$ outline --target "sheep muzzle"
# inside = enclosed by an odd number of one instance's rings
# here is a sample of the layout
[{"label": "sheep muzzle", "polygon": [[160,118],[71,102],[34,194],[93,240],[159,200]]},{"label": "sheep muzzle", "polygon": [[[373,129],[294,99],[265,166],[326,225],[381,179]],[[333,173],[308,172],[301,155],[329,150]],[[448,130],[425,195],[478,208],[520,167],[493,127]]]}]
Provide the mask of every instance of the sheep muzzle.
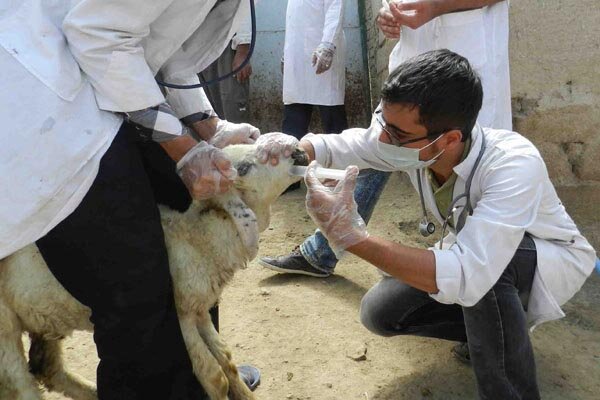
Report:
[{"label": "sheep muzzle", "polygon": [[294,162],[293,165],[306,166],[308,165],[309,161],[307,154],[305,151],[299,148],[296,148],[293,152],[291,156]]}]

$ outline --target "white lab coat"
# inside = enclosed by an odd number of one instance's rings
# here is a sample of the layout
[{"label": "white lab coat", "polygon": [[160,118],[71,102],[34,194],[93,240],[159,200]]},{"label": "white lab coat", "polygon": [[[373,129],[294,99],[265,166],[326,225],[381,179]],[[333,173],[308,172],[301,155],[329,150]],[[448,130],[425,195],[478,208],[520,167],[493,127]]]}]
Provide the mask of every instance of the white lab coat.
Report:
[{"label": "white lab coat", "polygon": [[[343,29],[344,0],[288,0],[284,52],[283,104],[292,104],[296,103],[331,106],[344,104],[345,86],[345,39]],[[315,73],[316,69],[311,63],[313,52],[321,42],[329,42],[335,44],[336,48],[330,70],[318,75]]]},{"label": "white lab coat", "polygon": [[474,69],[481,76],[484,95],[482,107],[477,120],[481,126],[503,129],[512,129],[511,101],[508,47],[509,29],[509,1],[502,1],[493,5],[473,10],[442,15],[415,30],[402,26],[400,39],[389,56],[389,72],[393,71],[398,65],[409,58],[427,51],[446,48],[467,58]]},{"label": "white lab coat", "polygon": [[[457,236],[451,231],[444,239],[444,249],[434,251],[436,262],[436,279],[439,293],[431,296],[442,303],[454,303],[466,306],[473,306],[492,288],[512,258],[525,232],[532,236],[537,248],[537,269],[532,288],[527,312],[529,324],[533,326],[565,315],[560,307],[578,291],[594,268],[596,256],[595,251],[579,231],[562,204],[548,176],[544,162],[535,146],[523,136],[511,131],[475,127],[472,137],[472,149],[466,159],[454,168],[457,178],[454,188],[454,199],[464,192],[466,181],[473,168],[482,143],[482,134],[486,137],[486,149],[473,177],[470,196],[474,212],[472,216],[467,217],[465,225]],[[349,129],[338,135],[308,135],[304,137],[313,144],[317,161],[326,167],[343,168],[349,165],[393,171],[394,167],[381,156],[377,149],[377,142],[382,130],[373,125],[370,129]],[[424,197],[427,207],[441,225],[444,219],[437,209],[432,189],[424,170],[420,170]],[[417,170],[408,173],[417,192]],[[454,219],[456,220],[466,201],[460,199]]]},{"label": "white lab coat", "polygon": [[[26,0],[18,1],[0,0],[0,119],[2,123],[2,145],[0,149],[0,259],[43,236],[76,208],[94,180],[102,157],[110,145],[122,122],[122,118],[114,113],[144,109],[165,101],[165,97],[153,79],[160,72],[165,80],[177,83],[198,82],[195,73],[202,70],[218,57],[230,41],[240,22],[249,15],[248,1],[226,0],[211,12],[216,0],[96,0],[62,1]],[[168,90],[166,98],[180,118],[211,107],[202,90]]]}]

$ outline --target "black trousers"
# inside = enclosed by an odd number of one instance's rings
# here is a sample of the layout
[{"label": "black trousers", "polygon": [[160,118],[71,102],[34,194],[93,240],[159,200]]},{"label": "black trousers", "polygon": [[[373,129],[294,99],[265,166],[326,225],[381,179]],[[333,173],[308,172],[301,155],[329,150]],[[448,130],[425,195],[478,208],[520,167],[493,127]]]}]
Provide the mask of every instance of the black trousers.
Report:
[{"label": "black trousers", "polygon": [[100,361],[97,372],[98,395],[100,400],[168,399],[173,400],[203,399],[206,395],[193,374],[191,363],[182,336],[175,308],[172,285],[163,233],[156,201],[159,200],[181,210],[187,209],[191,200],[187,191],[175,173],[174,164],[156,143],[142,143],[125,123],[102,159],[98,174],[91,188],[77,209],[37,243],[40,250],[51,271],[61,284],[78,300],[91,309],[95,340]]},{"label": "black trousers", "polygon": [[312,115],[313,107],[318,107],[322,123],[323,133],[339,133],[348,128],[347,116],[344,105],[329,106],[305,104],[294,103],[296,104],[289,104],[284,106],[284,117],[282,125],[282,132],[288,134],[292,135],[300,140],[308,131]]}]

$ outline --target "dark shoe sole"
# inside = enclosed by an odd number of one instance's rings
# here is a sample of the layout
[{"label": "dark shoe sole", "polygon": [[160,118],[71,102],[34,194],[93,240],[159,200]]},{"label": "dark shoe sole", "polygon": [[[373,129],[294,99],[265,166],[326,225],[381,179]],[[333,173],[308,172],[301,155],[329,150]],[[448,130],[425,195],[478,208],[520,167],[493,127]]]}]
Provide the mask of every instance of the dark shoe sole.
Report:
[{"label": "dark shoe sole", "polygon": [[277,272],[282,273],[294,274],[310,276],[315,277],[329,277],[331,274],[323,272],[321,273],[317,273],[300,270],[292,270],[278,267],[269,263],[265,261],[260,257],[258,261],[262,266]]}]

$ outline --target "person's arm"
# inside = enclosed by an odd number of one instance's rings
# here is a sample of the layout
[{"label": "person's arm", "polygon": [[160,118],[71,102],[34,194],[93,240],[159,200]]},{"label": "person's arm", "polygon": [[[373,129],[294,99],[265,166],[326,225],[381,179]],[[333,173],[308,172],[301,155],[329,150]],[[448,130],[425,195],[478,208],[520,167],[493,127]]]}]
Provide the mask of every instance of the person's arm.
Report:
[{"label": "person's arm", "polygon": [[[204,88],[186,89],[173,89],[165,86],[166,100],[182,123],[193,130],[197,138],[203,140],[209,140],[215,133],[218,117],[203,89]],[[180,77],[176,78],[170,78],[169,82],[174,84],[189,85],[198,84],[200,81],[197,75],[192,73],[185,78]],[[168,67],[169,60],[166,64]]]},{"label": "person's arm", "polygon": [[[244,61],[246,59],[249,52],[252,34],[251,18],[249,14],[241,23],[236,33],[232,39],[231,46],[235,53],[232,63],[232,70],[237,69]],[[248,80],[252,74],[252,67],[250,61],[242,70],[237,73],[235,77],[240,83]]]},{"label": "person's arm", "polygon": [[318,161],[323,167],[342,169],[349,165],[356,165],[359,169],[371,168],[383,171],[395,171],[395,168],[378,155],[377,146],[378,138],[380,134],[380,130],[377,126],[373,126],[367,129],[359,128],[348,129],[339,134],[334,135],[320,134],[308,134],[302,138],[302,142],[310,142],[314,155],[314,159]]},{"label": "person's arm", "polygon": [[400,35],[400,27],[405,26],[416,29],[435,18],[442,15],[450,13],[470,10],[489,6],[504,0],[406,0],[402,2],[396,2],[390,1],[390,6],[381,8],[377,17],[377,24],[380,29],[386,38],[394,39],[398,39]]},{"label": "person's arm", "polygon": [[437,16],[449,13],[469,10],[481,8],[492,5],[505,0],[435,0],[437,11]]},{"label": "person's arm", "polygon": [[383,271],[413,287],[429,293],[434,294],[438,292],[436,280],[436,266],[434,253],[429,250],[410,247],[384,239],[377,237],[370,236],[365,240],[347,248],[348,251],[370,263]]},{"label": "person's arm", "polygon": [[[235,53],[232,63],[232,71],[240,67],[247,57],[249,53],[250,45],[245,43],[241,43],[236,46]],[[245,82],[249,79],[252,74],[252,69],[251,62],[248,62],[240,71],[235,74],[237,81],[241,83]]]},{"label": "person's arm", "polygon": [[431,251],[409,247],[383,239],[371,236],[367,232],[365,223],[358,213],[354,193],[358,171],[355,166],[347,167],[344,179],[338,182],[335,188],[322,184],[316,177],[314,170],[318,164],[314,162],[309,165],[306,173],[305,180],[307,187],[306,204],[307,212],[322,232],[327,238],[332,249],[340,259],[346,249],[382,270],[414,287],[429,293],[437,293],[435,258]]},{"label": "person's arm", "polygon": [[535,221],[543,193],[543,182],[548,179],[546,169],[539,155],[529,154],[512,155],[497,158],[481,168],[486,169],[478,180],[481,186],[482,198],[477,202],[473,214],[467,218],[466,224],[457,236],[456,241],[448,250],[421,250],[369,236],[364,222],[358,213],[353,194],[357,169],[348,167],[345,179],[339,182],[335,189],[327,188],[318,181],[309,167],[305,179],[308,188],[306,200],[307,212],[328,240],[331,247],[338,257],[347,250],[373,264],[384,271],[416,288],[429,292],[433,298],[442,303],[471,306],[477,303],[496,282],[514,255],[526,231]]},{"label": "person's arm", "polygon": [[314,51],[312,55],[312,65],[316,67],[316,74],[320,74],[330,69],[332,64],[334,55],[336,51],[336,46],[339,42],[339,38],[343,30],[343,24],[344,2],[341,0],[324,0],[323,6],[324,14],[324,21],[323,32],[320,44]]},{"label": "person's arm", "polygon": [[342,0],[325,0],[323,6],[325,13],[323,32],[321,42],[326,42],[334,44],[338,42],[343,29],[344,1]]}]

